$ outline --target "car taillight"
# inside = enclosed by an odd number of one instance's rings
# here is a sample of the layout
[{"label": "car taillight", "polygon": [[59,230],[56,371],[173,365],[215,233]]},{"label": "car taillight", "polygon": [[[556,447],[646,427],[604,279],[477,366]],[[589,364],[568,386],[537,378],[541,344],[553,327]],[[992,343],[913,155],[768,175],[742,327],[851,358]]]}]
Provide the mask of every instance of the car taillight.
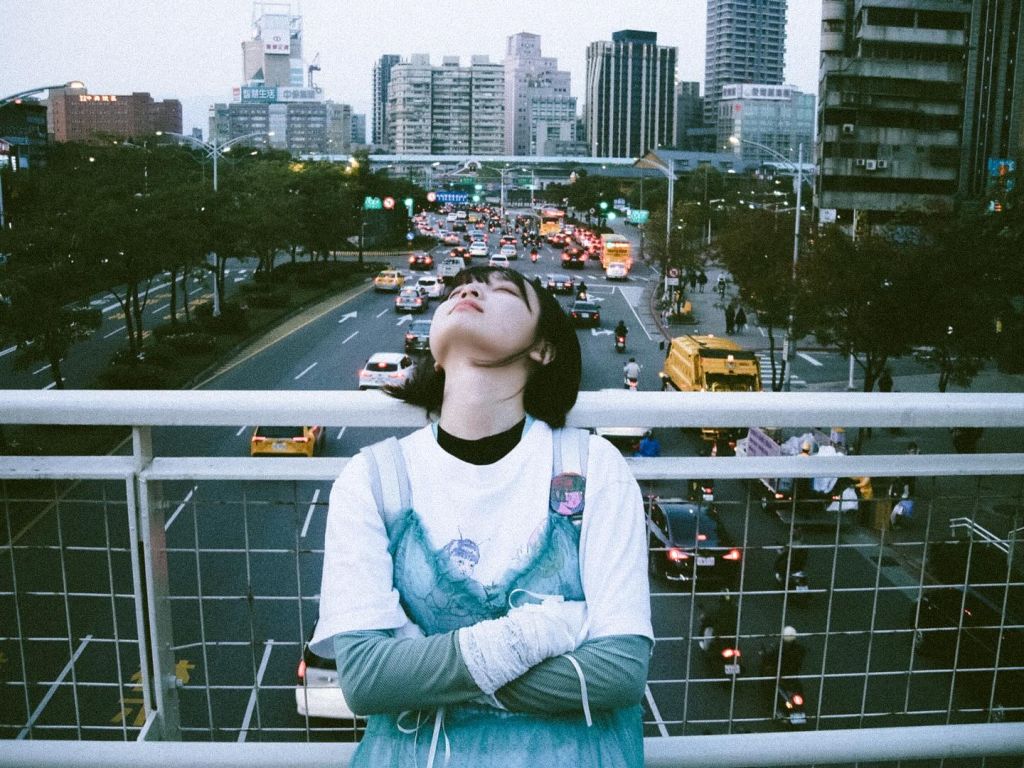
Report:
[{"label": "car taillight", "polygon": [[261,442],[265,441],[266,438],[262,436],[255,436],[251,439],[255,442]]},{"label": "car taillight", "polygon": [[774,495],[775,499],[780,500],[785,498],[785,494],[778,492],[777,491]]},{"label": "car taillight", "polygon": [[304,659],[301,659],[297,671],[297,676],[300,681],[304,681],[306,673],[306,663]]},{"label": "car taillight", "polygon": [[674,562],[684,561],[689,559],[689,554],[678,548],[670,548],[667,552],[668,559]]},{"label": "car taillight", "polygon": [[411,333],[406,333],[404,338],[408,341],[411,341],[415,339],[415,335]]},{"label": "car taillight", "polygon": [[413,264],[415,261],[415,257],[410,257],[408,261],[409,261],[409,264]]},{"label": "car taillight", "polygon": [[797,693],[792,695],[793,704],[797,706],[802,706],[804,703],[803,697]]},{"label": "car taillight", "polygon": [[308,442],[308,438],[304,436],[302,437],[296,437],[292,438],[293,442],[301,443],[305,443]]},{"label": "car taillight", "polygon": [[729,659],[733,658],[737,659],[741,657],[741,653],[738,649],[730,648],[724,648],[721,653],[724,658]]},{"label": "car taillight", "polygon": [[723,554],[723,559],[734,561],[738,561],[741,557],[741,553],[739,549],[734,548],[724,555]]},{"label": "car taillight", "polygon": [[702,533],[698,533],[696,537],[697,542],[702,542],[707,540],[707,535]]}]

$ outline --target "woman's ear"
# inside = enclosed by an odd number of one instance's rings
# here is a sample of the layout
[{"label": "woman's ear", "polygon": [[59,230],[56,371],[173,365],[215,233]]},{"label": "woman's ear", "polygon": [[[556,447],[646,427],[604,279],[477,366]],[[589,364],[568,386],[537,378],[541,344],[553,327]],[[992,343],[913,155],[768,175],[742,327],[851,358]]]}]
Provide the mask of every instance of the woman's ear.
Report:
[{"label": "woman's ear", "polygon": [[548,365],[555,357],[555,351],[552,345],[547,340],[540,340],[530,349],[529,358],[543,366]]}]

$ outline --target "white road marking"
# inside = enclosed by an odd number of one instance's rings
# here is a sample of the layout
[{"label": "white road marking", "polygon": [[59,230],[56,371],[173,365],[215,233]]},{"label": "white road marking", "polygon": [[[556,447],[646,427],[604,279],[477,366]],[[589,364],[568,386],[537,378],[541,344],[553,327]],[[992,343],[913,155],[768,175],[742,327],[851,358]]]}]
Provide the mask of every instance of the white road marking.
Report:
[{"label": "white road marking", "polygon": [[10,354],[17,350],[17,346],[13,346],[1,351],[0,352],[0,357],[2,357]]},{"label": "white road marking", "polygon": [[[121,308],[121,303],[116,303],[109,305],[101,310],[101,313],[106,313]],[[168,282],[153,287],[149,289],[149,293],[153,293],[157,291],[170,285],[170,283]]]},{"label": "white road marking", "polygon": [[356,318],[358,315],[358,313],[354,311],[344,314],[338,321],[339,325],[350,319]]},{"label": "white road marking", "polygon": [[339,431],[336,439],[341,439],[345,432],[347,428],[348,427],[342,427]]},{"label": "white road marking", "polygon": [[240,436],[248,429],[248,425],[243,425],[236,433],[236,437]]},{"label": "white road marking", "polygon": [[238,277],[234,278],[233,282],[237,283],[245,280],[245,278],[243,275],[242,277]]},{"label": "white road marking", "polygon": [[48,390],[53,388],[56,386],[56,382],[52,382],[42,388],[44,390]]},{"label": "white road marking", "polygon": [[767,333],[763,327],[759,326],[758,325],[758,329],[762,337],[767,337]]},{"label": "white road marking", "polygon": [[47,364],[38,369],[34,371],[33,370],[33,375],[37,375],[50,368],[51,364],[47,362]]},{"label": "white road marking", "polygon": [[396,326],[400,326],[411,321],[412,316],[407,314],[399,318],[396,323]]},{"label": "white road marking", "polygon": [[591,333],[594,337],[606,335],[610,335],[614,332],[612,330],[592,328]]},{"label": "white road marking", "polygon": [[63,681],[70,671],[85,648],[94,636],[90,634],[84,637],[72,657],[63,669],[57,679],[53,682],[45,695],[27,722],[26,725],[20,732],[17,739],[22,740],[26,738],[35,722],[39,717]]},{"label": "white road marking", "polygon": [[237,742],[245,742],[248,734],[248,731],[256,701],[257,694],[267,667],[272,650],[274,641],[267,639],[264,652],[258,671],[254,687],[249,699],[243,721],[238,738]]},{"label": "white road marking", "polygon": [[659,730],[659,734],[663,737],[668,737],[669,734],[656,703],[649,685],[645,687],[645,696],[653,717]]},{"label": "white road marking", "polygon": [[198,486],[196,485],[191,489],[178,506],[170,518],[165,522],[165,532],[171,526],[183,509],[187,506]]},{"label": "white road marking", "polygon": [[390,311],[390,308],[386,308],[376,315],[376,318],[379,318]]},{"label": "white road marking", "polygon": [[104,335],[103,339],[109,338],[126,330],[126,326],[122,325],[116,329]]},{"label": "white road marking", "polygon": [[152,310],[153,314],[156,314],[164,310],[169,308],[170,304],[168,303],[164,304],[159,307],[155,308]]},{"label": "white road marking", "polygon": [[342,341],[342,345],[346,343],[356,336],[357,336],[359,332],[355,331],[347,337]]},{"label": "white road marking", "polygon": [[319,364],[316,362],[310,365],[300,373],[295,376],[293,380],[297,380],[301,378]]},{"label": "white road marking", "polygon": [[797,351],[797,355],[808,362],[817,367],[822,367],[823,363],[810,355],[802,352]]},{"label": "white road marking", "polygon": [[307,514],[300,536],[300,538],[304,538],[307,534],[311,519],[316,509],[316,505],[320,494],[320,490],[318,487],[315,491],[309,506]]},{"label": "white road marking", "polygon": [[190,295],[200,292],[204,290],[204,286],[201,286],[196,288],[189,292]]}]

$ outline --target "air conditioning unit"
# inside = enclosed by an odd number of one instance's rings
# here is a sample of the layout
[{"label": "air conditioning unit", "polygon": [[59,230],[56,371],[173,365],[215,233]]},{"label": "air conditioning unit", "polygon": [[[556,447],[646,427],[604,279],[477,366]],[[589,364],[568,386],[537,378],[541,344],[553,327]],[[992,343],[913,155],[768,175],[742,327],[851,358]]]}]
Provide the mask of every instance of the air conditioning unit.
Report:
[{"label": "air conditioning unit", "polygon": [[854,160],[854,165],[857,167],[864,167],[866,162],[864,158],[858,158]]},{"label": "air conditioning unit", "polygon": [[865,170],[872,171],[876,170],[877,164],[876,160],[869,159],[865,161]]},{"label": "air conditioning unit", "polygon": [[853,135],[855,132],[855,125],[851,123],[842,124],[842,135]]},{"label": "air conditioning unit", "polygon": [[889,160],[878,160],[876,164],[878,169],[887,169],[889,165]]}]

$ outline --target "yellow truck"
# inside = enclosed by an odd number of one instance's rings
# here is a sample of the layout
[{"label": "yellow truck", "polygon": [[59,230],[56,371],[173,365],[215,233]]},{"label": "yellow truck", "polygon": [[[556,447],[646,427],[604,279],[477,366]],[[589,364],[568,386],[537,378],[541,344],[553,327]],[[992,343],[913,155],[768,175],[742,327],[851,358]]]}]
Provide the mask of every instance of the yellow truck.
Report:
[{"label": "yellow truck", "polygon": [[626,237],[616,234],[603,234],[601,238],[601,266],[609,279],[625,279],[632,267],[632,245]]},{"label": "yellow truck", "polygon": [[[670,343],[660,376],[663,391],[670,387],[683,392],[714,391],[757,392],[762,390],[759,362],[754,352],[743,349],[733,341],[711,335],[701,336],[687,335],[674,338]],[[703,439],[714,441],[726,437],[725,430],[705,428],[701,430]]]}]

